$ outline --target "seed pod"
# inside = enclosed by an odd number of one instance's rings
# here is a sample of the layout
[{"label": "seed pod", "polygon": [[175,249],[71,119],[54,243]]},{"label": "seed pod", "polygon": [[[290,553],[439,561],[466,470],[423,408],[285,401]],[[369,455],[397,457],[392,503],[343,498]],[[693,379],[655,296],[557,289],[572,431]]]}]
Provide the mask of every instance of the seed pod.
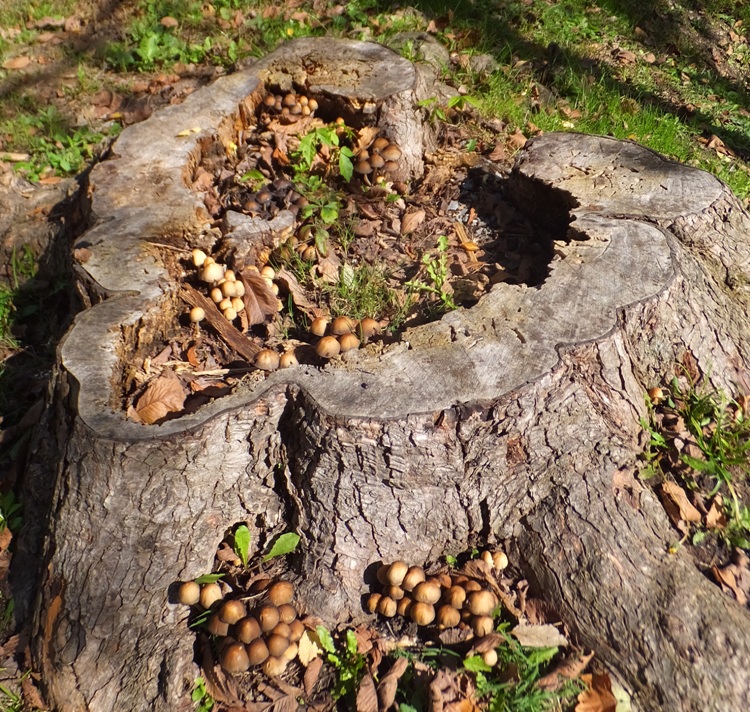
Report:
[{"label": "seed pod", "polygon": [[497,597],[489,590],[473,591],[468,594],[466,606],[471,613],[476,616],[487,616],[492,614],[498,603]]},{"label": "seed pod", "polygon": [[254,614],[260,625],[262,632],[267,632],[274,628],[278,624],[280,616],[278,608],[271,605],[261,606]]},{"label": "seed pod", "polygon": [[328,359],[334,357],[340,353],[340,345],[335,336],[324,336],[319,341],[315,349],[318,356]]},{"label": "seed pod", "polygon": [[396,614],[397,606],[396,602],[391,598],[387,596],[382,596],[377,605],[377,612],[384,617],[391,618]]},{"label": "seed pod", "polygon": [[260,637],[261,633],[260,625],[254,617],[248,616],[237,622],[235,626],[235,636],[243,643],[248,644]]},{"label": "seed pod", "polygon": [[274,351],[270,349],[264,349],[257,353],[254,362],[257,368],[267,371],[274,371],[279,367],[280,359],[278,354]]},{"label": "seed pod", "polygon": [[247,671],[250,666],[250,662],[245,645],[236,642],[225,647],[221,654],[220,660],[222,668],[230,673],[239,673]]},{"label": "seed pod", "polygon": [[294,587],[292,583],[288,581],[281,580],[274,583],[268,590],[268,598],[271,604],[277,607],[291,602],[294,596]]},{"label": "seed pod", "polygon": [[464,604],[467,595],[465,589],[461,586],[455,585],[443,592],[443,601],[457,609],[460,609]]},{"label": "seed pod", "polygon": [[438,609],[436,618],[438,627],[442,629],[455,627],[460,623],[461,617],[460,612],[451,605],[445,604]]},{"label": "seed pod", "polygon": [[198,604],[200,600],[200,596],[201,592],[200,585],[193,581],[187,581],[189,582],[182,583],[178,590],[177,599],[181,604],[191,606]]},{"label": "seed pod", "polygon": [[287,603],[279,606],[280,621],[285,624],[290,624],[296,619],[297,615],[297,611],[295,607],[291,604]]},{"label": "seed pod", "polygon": [[327,319],[323,317],[317,317],[312,321],[310,329],[311,333],[316,336],[320,337],[324,336],[329,323]]},{"label": "seed pod", "polygon": [[365,609],[370,613],[375,613],[377,610],[379,602],[383,598],[382,594],[378,593],[372,593],[367,599],[365,603]]},{"label": "seed pod", "polygon": [[348,333],[342,335],[338,337],[341,352],[345,352],[351,350],[355,350],[359,348],[360,342],[356,335],[352,333]]},{"label": "seed pod", "polygon": [[269,652],[266,643],[262,638],[258,638],[250,643],[247,647],[247,651],[250,665],[257,665],[263,663],[269,656]]},{"label": "seed pod", "polygon": [[419,626],[426,626],[432,623],[435,618],[435,610],[432,605],[424,602],[416,602],[416,600],[410,608],[409,614],[412,620]]},{"label": "seed pod", "polygon": [[223,598],[222,590],[218,583],[209,583],[202,586],[200,594],[200,604],[207,609],[211,608],[215,603]]},{"label": "seed pod", "polygon": [[425,581],[425,572],[420,566],[414,566],[409,568],[401,584],[400,585],[405,591],[410,592],[421,582]]},{"label": "seed pod", "polygon": [[262,668],[264,673],[265,674],[270,677],[276,677],[282,675],[286,669],[288,662],[285,658],[269,657],[263,664]]},{"label": "seed pod", "polygon": [[415,601],[433,604],[437,603],[440,599],[441,595],[441,590],[440,585],[433,581],[425,581],[416,585],[412,591],[412,595]]},{"label": "seed pod", "polygon": [[471,619],[471,626],[476,636],[481,637],[488,635],[494,631],[494,622],[491,616],[481,616],[476,616]]},{"label": "seed pod", "polygon": [[220,619],[225,623],[231,625],[236,623],[247,615],[247,611],[245,605],[239,600],[234,599],[225,602],[219,610]]},{"label": "seed pod", "polygon": [[271,634],[266,639],[266,643],[270,655],[274,657],[281,657],[289,645],[289,639],[280,635],[275,635]]}]

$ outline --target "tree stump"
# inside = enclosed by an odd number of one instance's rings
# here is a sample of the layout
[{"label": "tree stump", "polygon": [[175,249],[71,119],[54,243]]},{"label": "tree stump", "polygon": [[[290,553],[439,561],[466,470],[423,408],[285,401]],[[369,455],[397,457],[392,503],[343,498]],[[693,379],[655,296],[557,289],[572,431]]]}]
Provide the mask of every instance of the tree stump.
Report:
[{"label": "tree stump", "polygon": [[[719,387],[729,389],[747,368],[750,259],[748,216],[724,184],[706,173],[674,163],[632,143],[577,134],[550,134],[535,139],[522,151],[508,182],[517,206],[558,234],[548,278],[539,288],[497,283],[477,304],[411,330],[379,355],[361,352],[337,367],[288,369],[180,418],[150,428],[125,420],[120,394],[126,368],[167,333],[179,307],[176,285],[155,245],[201,246],[207,238],[207,216],[186,178],[202,150],[235,140],[242,112],[252,112],[262,81],[311,83],[381,117],[411,115],[419,82],[412,66],[381,47],[328,40],[300,40],[123,132],[109,159],[91,172],[93,227],[77,242],[81,288],[89,302],[61,346],[59,375],[46,426],[60,449],[35,602],[33,656],[52,704],[67,710],[182,709],[194,679],[193,642],[182,608],[169,602],[170,585],[206,573],[227,527],[245,520],[257,541],[292,526],[303,538],[296,564],[304,606],[332,625],[360,614],[364,569],[378,560],[424,561],[501,540],[537,591],[559,610],[582,644],[593,649],[643,709],[736,710],[750,707],[750,615],[699,573],[686,555],[666,553],[675,536],[659,502],[636,478],[643,441],[644,391],[688,357]],[[411,122],[390,125],[414,138],[408,176],[419,176],[423,139],[416,111]],[[30,482],[44,479],[44,463],[31,465]],[[34,577],[19,578],[19,594],[32,590]],[[35,553],[30,522],[23,551]],[[336,72],[341,56],[358,72]],[[175,136],[195,126],[200,133]]]}]

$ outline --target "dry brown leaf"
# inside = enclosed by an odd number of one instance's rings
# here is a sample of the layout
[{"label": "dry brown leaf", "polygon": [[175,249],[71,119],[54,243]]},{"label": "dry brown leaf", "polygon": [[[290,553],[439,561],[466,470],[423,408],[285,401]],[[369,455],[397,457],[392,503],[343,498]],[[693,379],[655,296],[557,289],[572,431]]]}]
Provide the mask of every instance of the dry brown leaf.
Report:
[{"label": "dry brown leaf", "polygon": [[291,296],[295,306],[309,316],[315,318],[322,315],[320,308],[311,302],[305,289],[299,283],[295,276],[285,268],[282,267],[276,274],[275,279]]},{"label": "dry brown leaf", "polygon": [[501,143],[497,143],[494,147],[491,152],[488,156],[489,160],[498,162],[507,160],[508,156],[505,147]]},{"label": "dry brown leaf", "polygon": [[323,660],[319,656],[310,661],[304,674],[303,682],[305,693],[308,698],[312,695],[313,691],[318,680],[323,666]]},{"label": "dry brown leaf", "polygon": [[3,62],[2,67],[4,69],[14,70],[23,69],[31,63],[31,58],[27,56],[19,56],[7,59]]},{"label": "dry brown leaf", "polygon": [[389,710],[394,703],[399,681],[408,668],[409,662],[407,658],[399,657],[394,662],[390,669],[381,679],[377,687],[377,695],[380,709],[385,710]]},{"label": "dry brown leaf", "polygon": [[667,481],[662,484],[660,489],[661,499],[667,513],[676,527],[680,521],[689,522],[701,522],[701,514],[690,502],[685,491],[676,483]]},{"label": "dry brown leaf", "polygon": [[249,325],[253,325],[263,323],[267,317],[275,315],[277,311],[278,301],[267,281],[256,271],[246,269],[240,272],[240,278],[244,285],[245,291],[243,301],[248,318]]},{"label": "dry brown leaf", "polygon": [[322,653],[322,649],[316,634],[310,630],[306,630],[300,639],[298,645],[298,657],[303,666],[308,667],[315,659],[319,658]]},{"label": "dry brown leaf", "polygon": [[425,219],[426,215],[425,211],[421,209],[417,209],[409,212],[404,215],[401,222],[401,235],[405,235],[414,231]]},{"label": "dry brown leaf", "polygon": [[726,528],[727,523],[727,519],[724,511],[723,502],[721,495],[717,495],[713,501],[706,515],[705,522],[706,528],[710,530]]},{"label": "dry brown leaf", "polygon": [[527,142],[527,138],[520,129],[516,129],[516,131],[508,137],[508,142],[512,148],[517,149],[523,148]]},{"label": "dry brown leaf", "polygon": [[505,638],[499,633],[492,633],[482,637],[475,642],[467,653],[467,655],[479,654],[483,654],[498,647],[505,642]]},{"label": "dry brown leaf", "polygon": [[367,148],[375,139],[379,133],[379,129],[374,126],[365,126],[358,130],[357,144],[354,148],[354,152],[357,153],[361,150]]},{"label": "dry brown leaf", "polygon": [[740,605],[745,606],[748,601],[747,596],[738,583],[735,573],[735,565],[731,564],[721,569],[716,566],[712,566],[712,572],[723,590],[728,593],[730,590]]},{"label": "dry brown leaf", "polygon": [[372,677],[369,673],[365,673],[361,681],[357,692],[356,701],[356,712],[378,712],[378,698],[374,681]]},{"label": "dry brown leaf", "polygon": [[588,689],[578,695],[578,703],[575,708],[575,712],[616,712],[617,701],[612,692],[610,679],[607,674],[601,674],[595,673],[588,675],[582,675],[581,679],[587,685]]},{"label": "dry brown leaf", "polygon": [[183,410],[186,395],[182,386],[178,379],[173,376],[162,375],[150,381],[144,392],[136,402],[135,411],[140,421],[146,424],[152,424],[163,418],[169,413]]},{"label": "dry brown leaf", "polygon": [[7,526],[0,533],[0,553],[6,551],[10,545],[13,537],[11,530]]},{"label": "dry brown leaf", "polygon": [[556,691],[568,681],[578,678],[586,668],[591,660],[595,656],[593,652],[586,654],[578,654],[564,659],[550,672],[539,679],[536,684],[537,688],[550,691]]},{"label": "dry brown leaf", "polygon": [[201,669],[205,682],[206,690],[216,702],[224,703],[230,706],[241,707],[243,703],[238,685],[233,677],[224,672],[222,668],[215,663],[208,641],[203,639],[203,655]]}]

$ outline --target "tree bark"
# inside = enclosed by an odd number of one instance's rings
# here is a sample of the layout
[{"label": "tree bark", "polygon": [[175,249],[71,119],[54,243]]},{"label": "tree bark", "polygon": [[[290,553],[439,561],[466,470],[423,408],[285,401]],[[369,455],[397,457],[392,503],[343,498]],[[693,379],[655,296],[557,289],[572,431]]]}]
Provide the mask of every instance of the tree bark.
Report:
[{"label": "tree bark", "polygon": [[[333,56],[329,40],[299,42],[124,132],[114,147],[115,156],[92,173],[94,226],[78,243],[92,254],[78,269],[93,306],[78,316],[63,344],[53,410],[46,416],[60,446],[35,606],[33,655],[52,703],[65,710],[187,709],[193,677],[193,634],[186,626],[184,609],[169,602],[170,585],[206,572],[227,528],[247,521],[259,547],[272,533],[294,527],[302,537],[301,553],[294,560],[306,609],[333,625],[359,614],[365,567],[377,560],[426,561],[479,544],[503,542],[538,592],[558,609],[581,643],[593,649],[643,709],[734,710],[750,707],[750,616],[700,573],[685,554],[666,551],[677,537],[657,500],[637,479],[645,388],[661,381],[687,354],[716,386],[729,390],[747,369],[750,249],[746,240],[750,218],[721,181],[627,142],[574,134],[547,134],[528,143],[508,180],[516,206],[557,233],[549,278],[538,288],[499,283],[474,306],[412,330],[380,353],[359,350],[336,367],[287,369],[179,419],[148,427],[125,421],[119,395],[128,363],[142,358],[154,342],[167,335],[178,306],[176,285],[154,243],[193,247],[208,243],[207,215],[185,180],[207,141],[234,141],[243,112],[252,112],[262,80],[301,82],[320,63],[307,61],[312,47]],[[400,82],[379,95],[314,79],[324,91],[355,99],[350,106],[413,106],[416,76],[393,54]],[[352,56],[361,51],[358,82],[382,49],[344,42]],[[19,577],[19,599],[33,588],[33,576]],[[203,132],[188,139],[173,134],[198,125]],[[29,474],[43,480],[43,463],[36,462]],[[419,175],[421,156],[409,164],[410,176]]]}]

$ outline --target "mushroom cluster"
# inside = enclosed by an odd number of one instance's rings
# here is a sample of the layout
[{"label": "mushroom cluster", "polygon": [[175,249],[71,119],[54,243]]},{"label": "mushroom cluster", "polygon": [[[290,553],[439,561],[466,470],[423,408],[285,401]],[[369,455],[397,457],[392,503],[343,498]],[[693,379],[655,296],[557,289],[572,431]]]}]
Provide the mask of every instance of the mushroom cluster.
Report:
[{"label": "mushroom cluster", "polygon": [[[235,273],[224,265],[216,262],[214,258],[199,249],[193,249],[192,254],[192,261],[198,272],[200,280],[208,285],[210,297],[228,321],[233,321],[244,308],[245,287],[243,282],[237,279]],[[198,323],[205,318],[205,311],[200,307],[194,307],[190,312],[190,320],[194,323]]]},{"label": "mushroom cluster", "polygon": [[316,99],[302,94],[297,94],[292,91],[284,95],[270,93],[265,97],[263,102],[264,108],[269,114],[275,114],[279,115],[290,122],[295,121],[302,117],[312,116],[318,108],[318,103]]},{"label": "mushroom cluster", "polygon": [[239,206],[244,213],[254,217],[259,217],[266,220],[272,219],[282,210],[287,210],[296,216],[302,208],[308,204],[307,198],[297,191],[293,181],[283,178],[279,178],[268,183],[255,192],[242,194],[242,197],[237,199]]},{"label": "mushroom cluster", "polygon": [[368,317],[358,322],[346,316],[340,316],[330,320],[325,317],[319,317],[313,320],[310,327],[311,334],[319,338],[315,348],[316,353],[322,358],[329,359],[335,357],[340,353],[359,348],[360,344],[366,341],[379,331],[380,325],[376,320]]},{"label": "mushroom cluster", "polygon": [[[410,565],[400,560],[380,567],[377,573],[377,580],[382,586],[381,591],[373,593],[366,600],[365,609],[389,619],[397,615],[409,618],[419,626],[428,626],[434,624],[441,630],[448,628],[470,628],[477,637],[489,635],[494,629],[494,613],[499,603],[496,594],[477,580],[459,573],[445,573],[428,577],[423,567]],[[488,555],[483,557],[496,571],[507,567],[507,556],[502,552],[484,552]]]},{"label": "mushroom cluster", "polygon": [[366,180],[377,179],[397,171],[402,153],[399,147],[384,137],[377,137],[367,149],[362,149],[357,155],[354,171]]},{"label": "mushroom cluster", "polygon": [[[219,638],[220,664],[227,673],[242,673],[255,666],[262,666],[262,671],[270,677],[282,674],[290,662],[297,656],[298,644],[305,630],[305,625],[298,617],[298,610],[292,602],[295,594],[294,585],[288,581],[263,578],[256,581],[251,587],[247,598],[227,598],[220,583],[206,583],[201,585],[192,580],[181,584],[177,596],[179,602],[209,612],[204,625],[209,633]],[[249,607],[248,600],[254,600],[253,608]]]}]

